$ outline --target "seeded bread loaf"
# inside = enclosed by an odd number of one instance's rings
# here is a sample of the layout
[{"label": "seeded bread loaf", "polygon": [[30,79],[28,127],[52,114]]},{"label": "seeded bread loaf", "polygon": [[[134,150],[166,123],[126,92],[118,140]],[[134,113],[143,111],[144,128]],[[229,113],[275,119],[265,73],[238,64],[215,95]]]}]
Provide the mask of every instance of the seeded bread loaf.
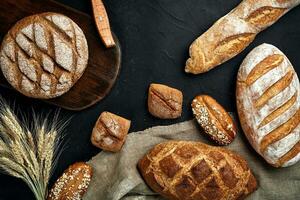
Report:
[{"label": "seeded bread loaf", "polygon": [[224,148],[210,146],[200,142],[180,141],[170,141],[157,145],[139,161],[138,166],[140,171],[148,186],[166,198],[172,200],[241,200],[251,193],[256,190],[257,185],[256,180],[247,165],[247,162],[237,154]]},{"label": "seeded bread loaf", "polygon": [[243,0],[240,4],[229,13],[220,19],[209,29],[192,43],[189,50],[190,58],[186,61],[185,71],[189,73],[197,74],[206,72],[232,58],[238,54],[243,50],[253,41],[257,34],[277,21],[281,17],[291,9],[299,4],[300,0]]},{"label": "seeded bread loaf", "polygon": [[79,162],[70,166],[56,182],[50,191],[47,200],[81,200],[83,196],[87,190],[93,173],[91,167],[85,163],[81,162]]},{"label": "seeded bread loaf", "polygon": [[192,104],[192,110],[195,117],[200,126],[201,126],[207,135],[214,141],[220,145],[227,145],[232,142],[236,135],[236,127],[231,117],[225,110],[216,100],[211,97],[207,95],[199,95],[193,99]]},{"label": "seeded bread loaf", "polygon": [[292,165],[300,160],[300,97],[299,99],[300,91],[299,80],[296,73],[287,57],[277,48],[268,44],[262,44],[251,51],[242,63],[238,73],[237,82],[237,107],[241,125],[248,139],[256,151],[270,164],[277,167],[284,167]]},{"label": "seeded bread loaf", "polygon": [[44,13],[36,15],[30,16],[23,19],[16,23],[12,29],[6,35],[2,43],[0,54],[0,63],[3,74],[9,83],[17,90],[27,96],[31,97],[44,99],[53,98],[61,95],[68,91],[77,81],[82,75],[87,65],[88,57],[88,48],[86,39],[81,29],[69,18],[63,15],[55,13]]}]

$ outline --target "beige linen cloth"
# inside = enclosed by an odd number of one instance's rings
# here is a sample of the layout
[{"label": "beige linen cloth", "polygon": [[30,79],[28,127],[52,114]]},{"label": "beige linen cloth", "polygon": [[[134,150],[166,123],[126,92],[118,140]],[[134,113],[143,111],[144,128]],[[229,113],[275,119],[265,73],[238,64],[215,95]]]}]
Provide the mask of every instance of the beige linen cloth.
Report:
[{"label": "beige linen cloth", "polygon": [[[146,186],[137,169],[137,161],[150,150],[156,144],[170,140],[183,140],[200,141],[211,144],[201,132],[195,120],[191,120],[177,124],[166,126],[159,126],[147,129],[143,131],[136,132],[129,134],[125,144],[119,153],[115,153],[101,152],[88,162],[94,169],[94,174],[88,190],[83,199],[86,200],[162,200],[163,198],[154,193]],[[226,147],[235,151],[241,155],[248,161],[249,165],[258,181],[258,190],[250,195],[246,200],[300,200],[300,162],[291,167],[277,169],[267,164],[254,150],[248,143],[242,132],[239,132],[233,143]]]}]

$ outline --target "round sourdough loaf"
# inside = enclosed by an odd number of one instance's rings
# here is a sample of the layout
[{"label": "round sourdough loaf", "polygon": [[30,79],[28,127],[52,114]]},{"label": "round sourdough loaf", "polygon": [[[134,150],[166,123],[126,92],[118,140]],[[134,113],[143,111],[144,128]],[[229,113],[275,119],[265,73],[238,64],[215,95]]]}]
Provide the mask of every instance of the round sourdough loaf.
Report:
[{"label": "round sourdough loaf", "polygon": [[27,96],[37,98],[47,99],[56,97],[61,95],[68,91],[78,80],[82,75],[87,65],[88,57],[88,45],[83,31],[69,18],[63,15],[55,13],[43,13],[36,15],[30,16],[23,19],[16,23],[14,27],[7,33],[2,43],[0,55],[1,68],[4,76],[11,85],[17,90]]},{"label": "round sourdough loaf", "polygon": [[299,97],[300,93],[299,80],[295,71],[292,65],[288,59],[280,50],[273,46],[268,44],[262,44],[251,51],[243,62],[239,70],[237,80],[237,107],[241,124],[246,136],[254,148],[267,162],[276,167],[284,167],[292,165],[300,160],[300,108],[300,101]]}]

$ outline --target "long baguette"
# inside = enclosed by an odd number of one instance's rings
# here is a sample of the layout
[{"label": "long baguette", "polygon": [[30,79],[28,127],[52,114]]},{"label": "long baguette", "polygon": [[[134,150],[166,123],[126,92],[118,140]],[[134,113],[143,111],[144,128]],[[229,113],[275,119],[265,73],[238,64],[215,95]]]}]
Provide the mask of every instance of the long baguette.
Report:
[{"label": "long baguette", "polygon": [[190,58],[186,61],[185,72],[190,73],[197,74],[206,72],[234,57],[242,51],[253,41],[257,34],[271,25],[291,9],[299,4],[300,0],[244,0],[228,14],[221,18],[209,29],[192,43],[189,50]]}]

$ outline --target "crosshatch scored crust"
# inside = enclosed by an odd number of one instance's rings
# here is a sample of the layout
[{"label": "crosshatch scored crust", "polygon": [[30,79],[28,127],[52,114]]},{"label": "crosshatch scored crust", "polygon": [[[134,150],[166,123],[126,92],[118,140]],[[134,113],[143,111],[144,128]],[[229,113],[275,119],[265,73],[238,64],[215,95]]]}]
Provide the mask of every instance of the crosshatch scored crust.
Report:
[{"label": "crosshatch scored crust", "polygon": [[1,58],[1,67],[3,74],[9,83],[17,90],[25,95],[30,97],[47,99],[56,97],[61,95],[68,91],[77,81],[82,75],[87,65],[88,57],[88,48],[86,39],[81,29],[69,18],[63,15],[55,13],[44,13],[27,17],[21,20],[8,32],[3,41],[0,54]]},{"label": "crosshatch scored crust", "polygon": [[237,106],[241,125],[248,139],[256,151],[265,158],[267,162],[276,167],[284,167],[292,165],[300,160],[300,104],[299,93],[300,87],[297,75],[288,59],[280,50],[273,46],[268,44],[262,44],[251,51],[242,63],[238,73],[237,84]]},{"label": "crosshatch scored crust", "polygon": [[287,1],[281,0],[243,0],[238,6],[229,13],[220,19],[209,29],[192,43],[189,49],[190,58],[186,61],[185,72],[190,73],[197,74],[206,72],[234,57],[242,51],[253,41],[257,34],[271,25],[291,9],[299,4],[300,0],[291,0]]},{"label": "crosshatch scored crust", "polygon": [[170,141],[157,145],[139,161],[138,166],[141,173],[147,184],[155,191],[159,193],[166,198],[172,200],[181,200],[185,199],[194,200],[228,200],[243,199],[252,192],[256,190],[257,185],[256,180],[248,166],[245,160],[235,153],[224,148],[210,146],[200,142],[180,141]]},{"label": "crosshatch scored crust", "polygon": [[192,110],[195,117],[200,126],[201,126],[211,139],[220,145],[227,145],[232,142],[236,135],[236,127],[232,119],[222,106],[217,103],[213,98],[207,95],[199,95],[193,99],[192,104]]}]

